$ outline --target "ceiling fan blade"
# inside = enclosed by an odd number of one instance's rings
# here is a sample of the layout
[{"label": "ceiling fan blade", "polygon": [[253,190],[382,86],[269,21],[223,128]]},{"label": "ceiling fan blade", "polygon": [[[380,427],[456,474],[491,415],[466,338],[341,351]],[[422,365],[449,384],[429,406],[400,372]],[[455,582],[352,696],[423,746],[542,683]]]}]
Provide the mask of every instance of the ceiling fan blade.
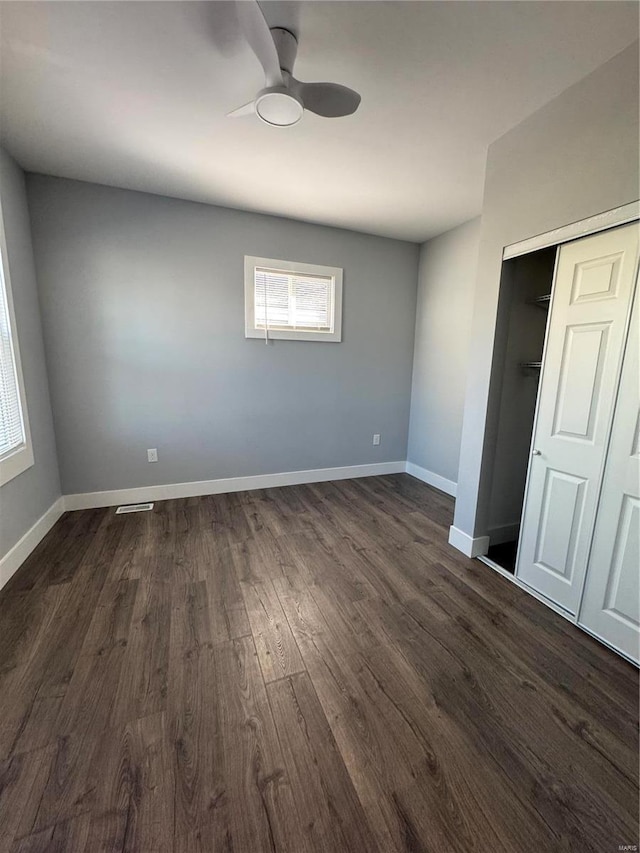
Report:
[{"label": "ceiling fan blade", "polygon": [[284,84],[277,52],[270,29],[257,0],[236,0],[236,7],[238,19],[248,42],[264,69],[267,87]]},{"label": "ceiling fan blade", "polygon": [[296,80],[296,87],[297,93],[303,102],[305,109],[325,117],[339,117],[353,114],[357,109],[361,100],[360,94],[345,86],[339,84],[320,82],[322,83],[301,83]]},{"label": "ceiling fan blade", "polygon": [[227,117],[241,117],[255,114],[255,103],[253,100],[245,104],[226,114]]}]

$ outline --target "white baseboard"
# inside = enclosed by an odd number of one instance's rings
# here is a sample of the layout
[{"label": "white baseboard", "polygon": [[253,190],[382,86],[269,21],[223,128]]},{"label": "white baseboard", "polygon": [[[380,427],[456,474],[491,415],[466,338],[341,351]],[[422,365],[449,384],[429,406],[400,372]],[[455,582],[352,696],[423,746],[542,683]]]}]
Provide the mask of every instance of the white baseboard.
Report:
[{"label": "white baseboard", "polygon": [[406,473],[454,497],[456,497],[457,483],[447,479],[437,474],[407,461],[406,466]]},{"label": "white baseboard", "polygon": [[4,586],[62,515],[65,510],[65,497],[60,497],[52,505],[21,538],[0,560],[0,589]]},{"label": "white baseboard", "polygon": [[405,473],[405,461],[396,461],[361,465],[316,469],[241,477],[142,487],[136,488],[69,495],[65,496],[65,509],[76,510],[164,500],[276,487],[398,473]]},{"label": "white baseboard", "polygon": [[468,557],[473,558],[486,554],[489,546],[489,536],[483,536],[474,538],[465,533],[452,525],[449,532],[449,543]]},{"label": "white baseboard", "polygon": [[489,528],[488,533],[491,545],[496,545],[508,542],[517,541],[519,537],[520,527],[520,522],[513,522],[515,523],[500,525]]}]

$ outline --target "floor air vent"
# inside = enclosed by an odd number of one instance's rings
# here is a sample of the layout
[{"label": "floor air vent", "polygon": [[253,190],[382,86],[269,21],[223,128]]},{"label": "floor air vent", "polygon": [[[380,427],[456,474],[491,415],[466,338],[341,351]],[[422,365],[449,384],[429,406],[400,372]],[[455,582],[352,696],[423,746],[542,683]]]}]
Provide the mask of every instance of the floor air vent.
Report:
[{"label": "floor air vent", "polygon": [[154,503],[140,503],[139,504],[135,504],[119,506],[116,511],[116,514],[121,514],[128,513],[149,511],[153,509]]}]

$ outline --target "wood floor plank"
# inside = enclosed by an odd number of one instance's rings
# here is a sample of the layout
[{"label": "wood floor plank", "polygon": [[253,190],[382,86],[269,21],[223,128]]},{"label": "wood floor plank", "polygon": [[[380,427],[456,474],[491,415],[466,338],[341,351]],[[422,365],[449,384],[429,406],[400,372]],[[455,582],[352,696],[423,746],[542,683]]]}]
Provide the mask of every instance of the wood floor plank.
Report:
[{"label": "wood floor plank", "polygon": [[222,773],[222,749],[217,700],[219,677],[215,660],[206,581],[179,584],[174,590],[171,615],[171,643],[168,682],[171,688],[167,702],[172,770],[175,788],[175,816],[171,836],[176,848],[196,845],[195,839],[208,836],[210,823],[227,828],[229,821],[226,814]]},{"label": "wood floor plank", "polygon": [[307,673],[303,673],[266,685],[280,739],[297,809],[308,839],[310,849],[330,853],[347,853],[359,850],[375,853],[379,848],[372,833],[323,711]]},{"label": "wood floor plank", "polygon": [[[579,715],[573,728],[565,715],[573,715],[574,709],[564,704],[561,708],[545,694],[544,685],[516,661],[508,659],[509,649],[495,651],[486,644],[474,625],[468,625],[462,647],[468,655],[481,662],[471,675],[462,671],[463,677],[473,681],[475,700],[483,712],[478,718],[487,728],[500,732],[500,741],[497,745],[492,734],[491,745],[511,762],[526,755],[528,767],[521,770],[522,775],[528,773],[550,779],[556,775],[567,780],[561,794],[572,801],[571,813],[575,821],[587,829],[594,851],[605,845],[607,837],[624,837],[633,831],[633,824],[616,822],[614,818],[616,803],[631,815],[638,802],[638,791],[634,789],[635,762],[629,744],[620,750],[612,740],[600,751],[598,743],[585,736],[590,727]],[[441,705],[454,700],[459,688],[447,681],[445,690],[438,684]],[[528,755],[527,741],[532,732],[537,732],[539,743],[535,758]],[[449,597],[443,598],[443,607],[455,614],[455,602]],[[529,695],[526,705],[520,701],[518,694],[524,690]],[[457,701],[457,714],[463,713],[463,702]],[[545,801],[544,806],[549,810],[557,804]],[[574,831],[572,823],[566,822],[567,831]],[[611,760],[617,757],[618,761],[613,765]],[[565,748],[571,742],[571,751]]]},{"label": "wood floor plank", "polygon": [[102,589],[94,612],[94,616],[90,624],[83,642],[81,654],[86,655],[100,655],[114,647],[126,644],[129,633],[129,628],[139,580],[135,580],[123,580],[105,584]]},{"label": "wood floor plank", "polygon": [[71,853],[71,851],[84,851],[88,836],[90,818],[90,814],[84,814],[75,818],[55,824],[34,834],[16,840],[11,849],[11,853]]},{"label": "wood floor plank", "polygon": [[110,727],[120,726],[132,720],[150,715],[166,709],[171,623],[171,589],[169,584],[154,582],[142,577],[138,583],[126,647],[109,721]]},{"label": "wood floor plank", "polygon": [[174,853],[213,853],[234,853],[235,849],[230,827],[224,826],[219,820],[205,825],[193,828],[175,838],[173,849]]},{"label": "wood floor plank", "polygon": [[299,641],[306,667],[355,789],[368,817],[372,830],[381,849],[398,849],[400,835],[393,809],[389,801],[389,792],[410,786],[424,758],[419,744],[402,718],[386,707],[389,701],[380,691],[366,692],[356,675],[360,659],[355,655],[347,658],[334,651],[322,635],[311,638],[300,637]]},{"label": "wood floor plank", "polygon": [[174,789],[168,750],[168,735],[164,711],[148,716],[142,717],[118,729],[111,730],[109,741],[103,741],[94,754],[91,778],[96,790],[85,846],[77,849],[92,853],[97,850],[120,849],[129,853],[136,851],[153,851],[157,853],[169,853],[173,848],[173,837],[166,829],[173,826]]},{"label": "wood floor plank", "polygon": [[118,853],[333,853],[378,850],[382,853],[540,853],[596,853],[638,843],[638,670],[476,560],[469,560],[447,544],[454,501],[409,476],[395,475],[157,502],[152,512],[116,516],[113,508],[66,513],[0,593],[0,853]]},{"label": "wood floor plank", "polygon": [[[492,761],[491,754],[472,733],[472,726],[459,725],[459,716],[450,714],[439,701],[438,687],[442,678],[450,677],[465,682],[465,677],[455,674],[455,663],[448,659],[445,648],[438,651],[436,638],[430,638],[429,653],[413,649],[413,642],[407,643],[404,631],[394,632],[394,623],[386,626],[385,641],[376,649],[363,655],[371,675],[394,701],[399,712],[405,718],[423,747],[427,758],[424,770],[447,796],[443,799],[451,803],[450,823],[458,828],[456,838],[472,850],[477,843],[479,849],[528,850],[554,849],[557,837],[533,805],[534,797],[530,788],[523,797],[513,789],[512,777]],[[375,604],[367,601],[366,606],[373,622]],[[505,817],[497,824],[492,818],[496,811]],[[496,739],[502,737],[496,723]],[[416,656],[420,661],[420,670],[415,667]]]},{"label": "wood floor plank", "polygon": [[172,776],[174,780],[174,814],[170,838],[178,839],[214,820],[225,805],[221,795],[224,789],[221,764],[222,748],[217,706],[220,677],[217,670],[213,644],[206,643],[202,645],[185,645],[182,649],[172,648],[169,666],[169,691],[167,704],[168,738]]},{"label": "wood floor plank", "polygon": [[61,606],[53,613],[54,619],[51,629],[47,634],[46,648],[38,661],[29,666],[33,669],[39,664],[38,680],[38,697],[59,697],[64,695],[69,685],[89,627],[95,615],[95,609],[102,587],[104,578],[93,571],[94,566],[82,566],[71,583],[59,587],[62,598]]},{"label": "wood floor plank", "polygon": [[[619,704],[612,713],[610,693],[606,699],[594,689],[589,679],[576,677],[571,679],[571,697],[566,690],[558,691],[548,681],[550,668],[560,665],[565,656],[546,654],[546,668],[542,671],[537,664],[537,635],[535,631],[514,630],[514,622],[505,611],[490,607],[472,591],[447,573],[443,575],[443,583],[433,597],[441,602],[441,607],[453,617],[469,638],[481,646],[482,658],[500,663],[501,670],[527,681],[527,687],[535,694],[533,698],[546,708],[550,707],[557,720],[568,726],[599,753],[599,758],[593,757],[594,768],[604,760],[603,772],[607,772],[614,766],[626,773],[630,780],[635,777],[637,768],[638,732],[633,713],[626,713]],[[608,721],[614,716],[616,725],[604,726],[594,721],[589,725],[584,717],[596,705]],[[474,604],[476,618],[472,624],[469,620],[466,611],[470,599]],[[494,633],[496,624],[500,626],[499,634]],[[566,668],[561,675],[567,676]]]},{"label": "wood floor plank", "polygon": [[273,585],[269,580],[264,583],[256,584],[241,583],[241,587],[263,676],[267,682],[302,671],[304,666],[300,653]]},{"label": "wood floor plank", "polygon": [[211,500],[199,502],[194,536],[199,540],[199,579],[205,581],[213,642],[221,642],[250,634],[250,629],[230,547],[226,543],[226,531],[221,534],[212,523],[210,516]]},{"label": "wood floor plank", "polygon": [[[221,737],[223,780],[219,796],[221,811],[215,816],[218,823],[216,837],[228,840],[233,850],[266,853],[270,851],[289,851],[293,853],[305,853],[310,849],[296,808],[290,780],[286,770],[254,643],[249,636],[226,644],[216,646],[214,650],[219,677],[218,716]],[[224,822],[219,819],[225,814]]]},{"label": "wood floor plank", "polygon": [[147,563],[153,557],[156,546],[155,518],[149,513],[143,512],[117,515],[113,515],[109,520],[109,527],[112,537],[118,540],[118,546],[116,551],[109,561],[106,581],[113,583],[123,580],[137,579],[147,575]]},{"label": "wood floor plank", "polygon": [[[403,820],[409,821],[414,828],[420,826],[422,817],[410,818],[415,800],[410,794],[404,806],[405,795],[414,787],[420,794],[423,787],[437,786],[442,796],[436,807],[445,807],[449,816],[440,818],[454,831],[442,842],[447,846],[508,851],[515,849],[541,850],[552,846],[555,840],[537,814],[514,799],[512,788],[462,728],[444,713],[402,652],[402,646],[389,644],[362,654],[369,674],[393,700],[396,707],[416,735],[426,757],[415,784],[401,793],[396,803]],[[496,809],[509,818],[496,825],[491,817]],[[475,769],[472,777],[469,772],[470,767]],[[417,802],[424,802],[422,794]]]},{"label": "wood floor plank", "polygon": [[[55,535],[46,537],[38,545],[23,564],[19,572],[14,575],[0,592],[0,603],[22,592],[42,589],[54,582],[62,582],[64,578],[72,576],[84,557],[87,551],[93,544],[93,536],[95,532],[95,521],[104,518],[102,510],[92,510],[82,513],[65,513],[57,522]],[[62,551],[59,546],[60,539],[64,539],[65,547]]]},{"label": "wood floor plank", "polygon": [[109,722],[126,653],[129,631],[138,584],[138,579],[106,584],[102,591],[62,702],[56,722],[56,735],[63,736],[74,732],[87,733],[94,738],[100,737]]},{"label": "wood floor plank", "polygon": [[215,496],[215,502],[217,506],[221,506],[221,514],[224,519],[226,542],[231,545],[240,543],[250,538],[252,533],[245,511],[244,498],[241,493],[232,493],[224,495],[219,495]]},{"label": "wood floor plank", "polygon": [[0,761],[0,853],[8,853],[11,849],[14,839],[21,836],[21,827],[33,825],[42,793],[47,781],[51,767],[54,750],[50,748],[15,755],[11,758]]},{"label": "wood floor plank", "polygon": [[240,493],[236,498],[242,506],[248,527],[253,537],[262,533],[268,533],[271,538],[284,534],[286,521],[281,515],[275,502],[269,495],[267,490],[258,490],[249,495]]},{"label": "wood floor plank", "polygon": [[304,582],[300,583],[287,578],[274,580],[273,585],[292,633],[297,642],[299,638],[313,638],[314,636],[328,633],[329,627],[309,587]]},{"label": "wood floor plank", "polygon": [[37,795],[23,812],[16,836],[23,837],[36,834],[58,823],[78,817],[91,811],[96,792],[90,774],[94,752],[98,743],[85,732],[74,732],[73,734],[58,738],[54,747],[43,753],[48,759],[48,769],[38,786]]},{"label": "wood floor plank", "polygon": [[[526,801],[531,802],[544,822],[560,828],[561,835],[593,851],[601,849],[606,835],[626,837],[630,831],[629,823],[616,823],[607,792],[597,784],[598,762],[593,758],[595,776],[590,780],[578,771],[579,749],[571,748],[565,735],[560,736],[566,751],[559,746],[557,721],[549,713],[549,706],[538,716],[536,712],[536,696],[531,683],[521,676],[513,678],[493,662],[488,662],[485,669],[476,665],[472,671],[467,660],[479,661],[470,645],[461,641],[456,655],[452,653],[446,642],[453,626],[434,622],[422,608],[422,602],[411,602],[407,605],[411,613],[415,632],[408,653],[412,664],[430,684],[434,699],[439,708],[460,726],[464,725],[472,736],[472,740],[502,772],[506,784],[515,777],[521,779]],[[571,838],[575,833],[575,819],[590,828],[588,841]],[[624,813],[634,813],[633,786],[623,782],[627,800]],[[524,744],[534,731],[539,741],[535,756],[529,753]],[[565,796],[573,806],[566,813],[557,807]],[[561,789],[553,781],[555,772],[566,781]],[[609,783],[617,787],[615,778],[610,776]]]},{"label": "wood floor plank", "polygon": [[[58,610],[66,605],[68,594],[66,585],[61,584],[46,589],[41,596],[43,606],[35,612],[22,613],[33,622],[28,633],[30,640],[28,647],[24,649],[22,662],[11,669],[7,669],[0,673],[0,758],[5,758],[12,754],[26,735],[30,748],[35,749],[47,744],[42,742],[42,737],[35,733],[33,724],[29,726],[29,721],[38,714],[37,699],[46,671],[46,664],[49,658],[48,651],[52,648],[51,644],[52,634],[55,640]],[[29,739],[32,734],[33,740]]]},{"label": "wood floor plank", "polygon": [[[12,747],[12,752],[17,754],[43,748],[54,742],[57,730],[56,726],[63,700],[62,696],[40,696],[36,694],[23,720]],[[12,700],[16,701],[15,693]]]},{"label": "wood floor plank", "polygon": [[2,627],[0,634],[0,677],[20,665],[28,663],[29,658],[35,654],[39,644],[39,637],[45,628],[46,622],[52,618],[53,610],[62,585],[56,587],[49,587],[40,595],[33,595],[26,591],[19,592],[12,596],[6,595],[0,599],[3,616]]},{"label": "wood floor plank", "polygon": [[174,583],[171,604],[171,651],[183,656],[202,647],[211,646],[212,642],[211,622],[209,613],[207,589],[205,581]]},{"label": "wood floor plank", "polygon": [[228,639],[236,639],[250,634],[251,630],[242,593],[236,572],[231,548],[224,548],[216,548],[212,559],[208,565],[204,577],[207,591],[212,634],[214,642],[222,642]]}]

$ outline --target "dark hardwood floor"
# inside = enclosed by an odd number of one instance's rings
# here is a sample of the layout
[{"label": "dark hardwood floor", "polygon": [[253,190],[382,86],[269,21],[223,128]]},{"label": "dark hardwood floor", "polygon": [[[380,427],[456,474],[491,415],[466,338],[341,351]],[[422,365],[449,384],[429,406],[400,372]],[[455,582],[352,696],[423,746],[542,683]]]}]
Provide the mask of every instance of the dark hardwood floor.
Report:
[{"label": "dark hardwood floor", "polygon": [[9,851],[244,853],[326,851],[332,853],[573,851],[603,853],[638,843],[638,675],[635,669],[482,564],[466,559],[446,543],[453,501],[404,474],[157,503],[152,513],[115,516],[113,508],[67,513],[0,594],[0,850]]}]

